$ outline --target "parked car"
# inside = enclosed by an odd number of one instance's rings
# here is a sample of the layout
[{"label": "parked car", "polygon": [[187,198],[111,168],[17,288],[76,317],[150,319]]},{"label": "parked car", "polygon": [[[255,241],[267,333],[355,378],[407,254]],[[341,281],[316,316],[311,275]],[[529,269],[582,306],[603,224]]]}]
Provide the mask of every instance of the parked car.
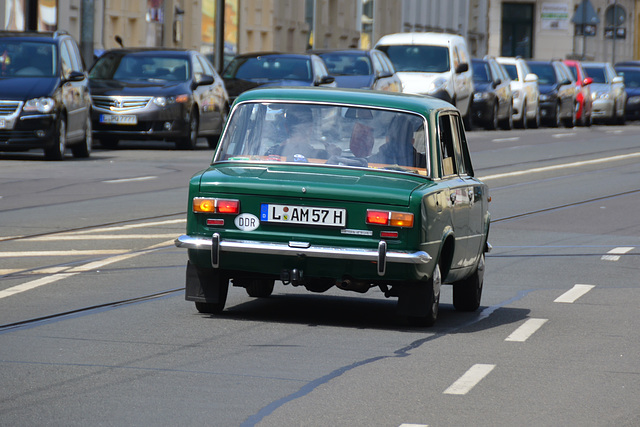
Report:
[{"label": "parked car", "polygon": [[474,91],[473,78],[470,63],[470,57],[465,39],[461,36],[448,34],[426,32],[424,33],[400,33],[383,36],[377,43],[375,47],[385,53],[393,63],[402,82],[403,92],[434,96],[451,103],[462,112],[466,127],[470,126],[472,100]]},{"label": "parked car", "polygon": [[514,125],[521,128],[531,127],[536,128],[540,125],[540,113],[539,100],[538,77],[532,73],[526,61],[519,57],[496,57],[497,62],[503,66],[510,78],[510,83],[513,96],[513,117]]},{"label": "parked car", "polygon": [[615,69],[618,74],[624,78],[625,88],[627,99],[625,110],[625,117],[629,120],[636,120],[640,119],[640,64],[636,66],[615,65]]},{"label": "parked car", "polygon": [[590,126],[592,122],[593,101],[592,99],[591,88],[592,78],[587,76],[583,68],[581,61],[573,60],[565,60],[563,61],[572,73],[573,77],[576,82],[576,122],[583,126]]},{"label": "parked car", "polygon": [[206,136],[209,146],[215,147],[228,114],[229,100],[222,81],[208,60],[194,50],[155,48],[112,49],[103,54],[92,67],[89,74],[93,105],[93,123],[94,135],[106,148],[115,148],[121,139],[138,140],[161,140],[174,141],[178,149],[194,149],[199,136]]},{"label": "parked car", "polygon": [[544,61],[529,60],[527,62],[532,72],[538,76],[538,82],[540,93],[540,100],[541,118],[546,124],[557,127],[562,123],[568,127],[573,127],[575,123],[576,86],[571,73],[565,64],[558,60]]},{"label": "parked car", "polygon": [[472,106],[472,123],[481,125],[490,130],[494,130],[500,125],[502,129],[509,130],[513,128],[513,97],[510,85],[510,79],[506,72],[494,58],[486,57],[483,59],[472,59],[472,65],[475,91]]},{"label": "parked car", "polygon": [[376,49],[366,50],[351,49],[347,50],[315,50],[310,52],[318,55],[323,59],[331,76],[335,77],[336,87],[370,89],[397,92],[402,92],[402,84],[389,58],[382,52]]},{"label": "parked car", "polygon": [[261,86],[313,86],[336,87],[335,78],[330,76],[325,64],[319,56],[312,54],[289,54],[273,52],[269,53],[250,53],[236,56],[227,66],[223,72],[222,76],[232,103],[239,94],[247,90]]},{"label": "parked car", "polygon": [[617,75],[615,70],[611,64],[606,62],[584,62],[583,66],[587,75],[593,79],[592,88],[593,110],[593,119],[611,124],[617,123],[624,124],[625,120],[625,108],[627,96],[625,90],[624,78]]},{"label": "parked car", "polygon": [[38,148],[44,149],[45,158],[49,160],[64,160],[66,148],[70,148],[74,157],[89,157],[92,146],[92,132],[90,116],[91,106],[88,81],[78,47],[74,39],[65,32],[46,33],[28,32],[10,32],[0,31],[0,151],[22,151]]},{"label": "parked car", "polygon": [[432,324],[437,318],[441,283],[453,284],[453,303],[456,310],[473,311],[480,307],[489,226],[488,187],[475,177],[459,111],[446,102],[429,97],[375,91],[298,88],[262,88],[242,93],[236,101],[211,166],[190,179],[186,234],[176,239],[176,246],[188,249],[186,296],[201,313],[218,313],[224,309],[230,278],[234,286],[243,287],[251,297],[267,297],[272,293],[276,279],[290,286],[302,286],[315,293],[334,288],[362,293],[377,287],[388,297],[398,297],[398,312],[421,324]]}]

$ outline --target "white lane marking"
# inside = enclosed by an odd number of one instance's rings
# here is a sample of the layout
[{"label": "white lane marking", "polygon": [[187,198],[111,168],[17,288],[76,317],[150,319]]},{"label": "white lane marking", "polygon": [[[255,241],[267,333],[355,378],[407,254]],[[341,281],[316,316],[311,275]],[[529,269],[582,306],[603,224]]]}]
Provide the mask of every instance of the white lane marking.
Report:
[{"label": "white lane marking", "polygon": [[130,182],[143,181],[155,179],[158,177],[156,176],[144,176],[140,177],[128,178],[118,179],[101,181],[104,183],[126,183]]},{"label": "white lane marking", "polygon": [[548,321],[548,319],[532,318],[529,319],[506,338],[505,341],[520,342],[524,342],[538,330],[542,325]]},{"label": "white lane marking", "polygon": [[505,138],[497,138],[492,140],[492,142],[500,143],[503,142],[508,142],[517,141],[521,138],[519,137],[509,137]]},{"label": "white lane marking", "polygon": [[145,254],[167,245],[173,244],[173,241],[168,241],[148,247],[140,251],[120,255],[89,263],[72,269],[66,272],[55,274],[28,282],[0,291],[0,299],[4,298],[61,280],[88,271],[106,266],[106,265]]},{"label": "white lane marking", "polygon": [[634,247],[617,247],[607,252],[607,255],[603,255],[600,260],[614,261],[618,261],[622,255],[627,253],[634,249]]},{"label": "white lane marking", "polygon": [[607,131],[606,132],[606,133],[613,134],[619,134],[623,133],[623,130],[609,130]]},{"label": "white lane marking", "polygon": [[636,157],[640,157],[640,152],[636,152],[625,155],[620,155],[597,159],[556,165],[550,166],[517,171],[480,177],[479,179],[483,181],[501,178],[519,176],[534,173],[545,172],[553,170],[564,169],[583,166],[628,159]]},{"label": "white lane marking", "polygon": [[88,240],[103,240],[140,239],[165,239],[173,237],[177,237],[177,234],[152,234],[148,235],[142,234],[125,234],[121,235],[107,234],[109,235],[97,234],[71,235],[62,234],[60,235],[52,235],[42,236],[25,239],[31,241],[65,241]]},{"label": "white lane marking", "polygon": [[475,364],[455,382],[448,388],[444,392],[444,394],[465,395],[474,387],[497,366],[494,364]]},{"label": "white lane marking", "polygon": [[575,136],[577,134],[574,132],[569,133],[555,134],[550,135],[554,138],[559,138]]},{"label": "white lane marking", "polygon": [[174,220],[168,220],[152,222],[139,223],[131,224],[120,226],[106,227],[102,228],[97,228],[82,230],[66,233],[60,233],[65,235],[78,234],[100,233],[107,232],[115,231],[128,230],[136,228],[142,228],[150,226],[170,225],[171,224],[186,223],[186,219],[176,219]]},{"label": "white lane marking", "polygon": [[16,273],[32,275],[39,275],[52,274],[60,272],[70,268],[67,266],[60,266],[58,267],[51,267],[40,269],[35,270],[17,269],[0,269],[0,276],[15,274]]},{"label": "white lane marking", "polygon": [[113,250],[71,250],[33,251],[7,252],[0,252],[0,258],[27,257],[61,256],[82,256],[105,255],[111,255],[124,253],[127,250],[118,249]]},{"label": "white lane marking", "polygon": [[554,302],[563,303],[572,303],[595,287],[594,285],[576,284],[572,289],[566,292],[554,300]]},{"label": "white lane marking", "polygon": [[412,424],[404,423],[399,426],[400,427],[430,427],[426,424]]}]

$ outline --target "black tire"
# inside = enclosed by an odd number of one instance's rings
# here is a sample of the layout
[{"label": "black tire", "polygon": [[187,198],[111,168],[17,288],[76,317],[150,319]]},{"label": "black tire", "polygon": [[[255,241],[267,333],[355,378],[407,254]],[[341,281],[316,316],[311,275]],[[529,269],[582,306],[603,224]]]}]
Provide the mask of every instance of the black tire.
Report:
[{"label": "black tire", "polygon": [[274,280],[262,279],[255,279],[246,284],[245,289],[247,293],[250,297],[260,298],[264,298],[268,297],[272,294],[274,287]]},{"label": "black tire", "polygon": [[479,309],[483,286],[483,281],[485,266],[485,256],[482,252],[475,271],[470,277],[462,281],[453,284],[453,304],[455,309],[459,311],[472,312]]},{"label": "black tire", "polygon": [[511,105],[510,104],[507,114],[507,118],[503,119],[500,125],[501,129],[505,130],[509,130],[513,129],[513,110]]},{"label": "black tire", "polygon": [[46,160],[63,160],[66,148],[66,118],[63,116],[61,116],[58,121],[56,125],[56,134],[54,142],[51,146],[44,148],[45,155]]},{"label": "black tire", "polygon": [[576,106],[574,105],[571,112],[571,116],[570,117],[563,120],[563,123],[566,128],[572,128],[575,126],[576,120]]},{"label": "black tire", "polygon": [[540,121],[541,123],[540,114],[540,109],[538,104],[536,111],[536,114],[534,119],[530,122],[529,123],[529,127],[533,129],[536,129],[540,127]]},{"label": "black tire", "polygon": [[100,139],[100,143],[104,148],[113,149],[117,148],[119,141],[117,138],[109,137],[103,137],[101,138]]},{"label": "black tire", "polygon": [[493,105],[493,109],[492,116],[487,122],[486,125],[486,129],[489,130],[493,130],[497,129],[499,123],[498,120],[498,107],[497,103]]},{"label": "black tire", "polygon": [[195,302],[195,306],[199,313],[217,314],[223,311],[226,303],[229,286],[229,277],[217,269],[206,269],[206,273],[201,276],[212,278],[205,283],[207,287],[206,292],[209,296],[214,295],[217,297],[218,302]]},{"label": "black tire", "polygon": [[560,112],[561,114],[561,109],[560,104],[556,104],[555,113],[554,117],[552,119],[551,126],[556,128],[559,127],[560,127],[561,123]]},{"label": "black tire", "polygon": [[526,100],[527,99],[523,100],[522,109],[522,115],[521,119],[518,123],[518,127],[522,129],[527,129],[528,127],[527,111],[526,104]]},{"label": "black tire", "polygon": [[192,111],[189,118],[188,131],[185,137],[177,141],[176,142],[176,148],[183,150],[191,150],[195,149],[197,141],[198,134],[199,122],[197,114],[195,111]]},{"label": "black tire", "polygon": [[427,284],[428,290],[426,299],[424,302],[424,312],[423,316],[408,316],[407,318],[410,324],[418,326],[432,326],[437,319],[439,309],[440,289],[442,282],[441,271],[439,265],[436,266],[433,273]]},{"label": "black tire", "polygon": [[92,128],[91,115],[90,112],[86,119],[85,126],[85,136],[81,143],[76,144],[71,147],[72,153],[75,158],[89,158],[92,150],[93,139],[92,134]]}]

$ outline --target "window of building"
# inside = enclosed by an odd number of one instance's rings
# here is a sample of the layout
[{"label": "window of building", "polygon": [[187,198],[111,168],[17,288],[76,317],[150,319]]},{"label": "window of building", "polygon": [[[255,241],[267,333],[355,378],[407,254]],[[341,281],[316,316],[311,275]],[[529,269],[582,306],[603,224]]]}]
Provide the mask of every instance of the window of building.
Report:
[{"label": "window of building", "polygon": [[510,57],[519,56],[526,58],[532,58],[533,50],[533,32],[534,4],[516,3],[502,3],[502,38],[501,55]]}]

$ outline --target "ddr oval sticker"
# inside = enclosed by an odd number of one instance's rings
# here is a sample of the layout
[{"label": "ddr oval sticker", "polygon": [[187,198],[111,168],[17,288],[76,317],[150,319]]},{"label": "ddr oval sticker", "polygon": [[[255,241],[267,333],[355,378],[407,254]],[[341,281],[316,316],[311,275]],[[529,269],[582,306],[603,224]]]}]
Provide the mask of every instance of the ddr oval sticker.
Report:
[{"label": "ddr oval sticker", "polygon": [[235,218],[234,222],[237,228],[244,231],[253,231],[257,229],[259,225],[259,219],[254,214],[244,213],[239,215]]}]

